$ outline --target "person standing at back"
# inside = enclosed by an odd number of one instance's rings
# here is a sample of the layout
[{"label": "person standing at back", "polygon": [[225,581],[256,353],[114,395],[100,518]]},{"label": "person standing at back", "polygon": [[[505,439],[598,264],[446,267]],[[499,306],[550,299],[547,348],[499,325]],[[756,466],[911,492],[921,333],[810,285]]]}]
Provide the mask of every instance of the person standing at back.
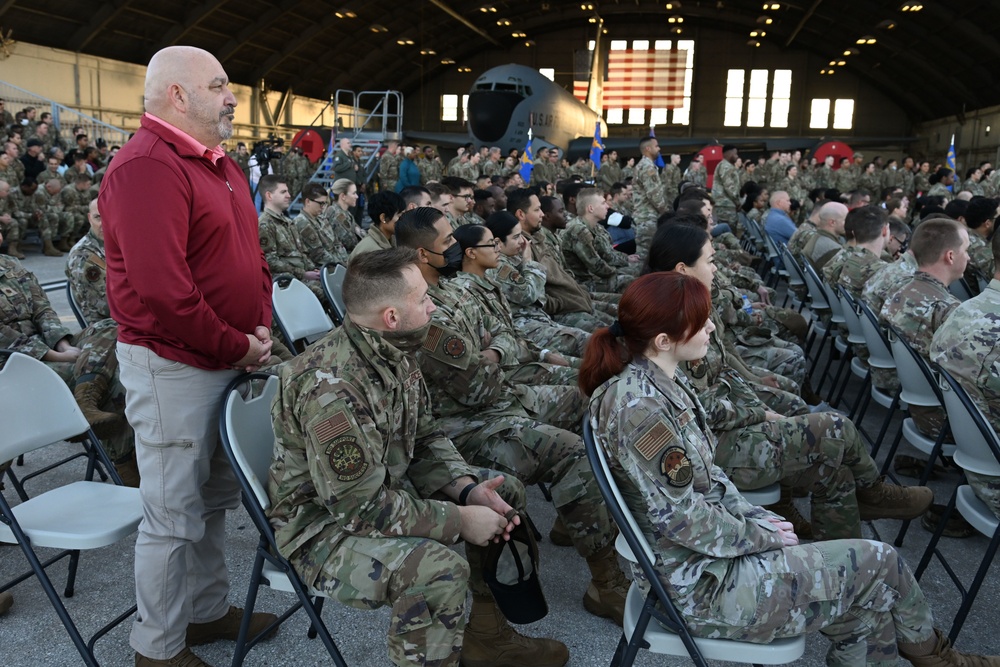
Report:
[{"label": "person standing at back", "polygon": [[[98,205],[104,222],[108,297],[112,316],[119,324],[118,352],[121,380],[126,389],[126,416],[134,429],[144,514],[136,544],[135,571],[138,612],[130,636],[137,666],[176,665],[198,667],[204,664],[188,647],[221,639],[235,639],[243,611],[228,604],[229,584],[225,561],[225,510],[239,506],[240,488],[218,442],[218,412],[223,390],[242,370],[255,370],[270,358],[270,275],[258,241],[256,213],[244,175],[218,144],[231,136],[236,100],[222,65],[210,53],[193,47],[175,46],[158,51],[149,62],[145,83],[145,110],[139,131],[120,151],[103,180]],[[250,632],[255,636],[276,618],[272,615],[255,613]]]}]

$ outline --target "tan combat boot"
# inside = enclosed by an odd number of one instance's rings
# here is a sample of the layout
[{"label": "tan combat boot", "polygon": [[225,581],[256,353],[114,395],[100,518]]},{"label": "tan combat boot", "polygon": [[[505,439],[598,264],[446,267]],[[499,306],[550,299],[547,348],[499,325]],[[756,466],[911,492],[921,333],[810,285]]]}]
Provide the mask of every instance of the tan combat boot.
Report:
[{"label": "tan combat boot", "polygon": [[569,652],[565,645],[553,639],[525,637],[514,630],[491,598],[474,595],[469,620],[464,633],[461,663],[462,667],[562,667],[569,661]]},{"label": "tan combat boot", "polygon": [[793,525],[795,534],[801,539],[813,539],[813,532],[811,523],[803,517],[793,502],[794,492],[792,488],[782,485],[781,490],[781,496],[778,502],[764,508],[782,517]]},{"label": "tan combat boot", "polygon": [[5,591],[0,594],[0,616],[5,615],[10,609],[13,605],[14,600],[12,595],[9,591]]},{"label": "tan combat boot", "polygon": [[124,425],[124,415],[103,411],[100,407],[107,398],[109,389],[107,379],[102,376],[94,375],[87,379],[78,381],[74,389],[74,396],[84,416],[98,437],[105,438],[113,434]]},{"label": "tan combat boot", "polygon": [[861,520],[888,519],[910,520],[924,514],[933,502],[933,491],[927,487],[917,486],[904,487],[892,484],[887,484],[883,475],[873,486],[865,488],[859,487],[855,490]]},{"label": "tan combat boot", "polygon": [[563,547],[572,547],[573,543],[572,538],[561,517],[557,515],[549,534],[549,538],[553,545]]},{"label": "tan combat boot", "polygon": [[64,236],[54,243],[54,247],[59,250],[65,253],[70,251],[71,247],[68,241],[68,236]]},{"label": "tan combat boot", "polygon": [[19,242],[15,241],[10,241],[8,244],[7,254],[18,259],[25,259],[25,255],[19,250]]},{"label": "tan combat boot", "polygon": [[613,542],[586,559],[592,575],[592,579],[583,599],[584,608],[592,614],[613,620],[616,624],[622,627],[627,593],[631,583],[621,570]]},{"label": "tan combat boot", "polygon": [[118,461],[114,462],[115,468],[122,480],[124,486],[135,488],[139,488],[140,484],[140,475],[138,470],[135,451]]},{"label": "tan combat boot", "polygon": [[911,662],[916,667],[1000,667],[1000,657],[992,656],[984,656],[959,652],[953,648],[947,636],[939,630],[935,628],[935,636],[919,644],[911,644],[899,643],[898,650],[900,656]]},{"label": "tan combat boot", "polygon": [[49,239],[43,241],[43,253],[45,256],[56,257],[61,257],[65,254],[59,251],[53,244],[53,242]]}]

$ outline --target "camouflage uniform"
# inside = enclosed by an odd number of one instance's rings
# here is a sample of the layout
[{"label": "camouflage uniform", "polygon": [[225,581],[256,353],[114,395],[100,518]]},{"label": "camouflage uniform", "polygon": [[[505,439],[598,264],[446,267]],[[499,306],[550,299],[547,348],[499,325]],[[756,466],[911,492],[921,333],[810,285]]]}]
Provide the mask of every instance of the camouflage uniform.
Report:
[{"label": "camouflage uniform", "polygon": [[[82,351],[75,362],[44,362],[52,369],[73,389],[76,383],[100,376],[108,382],[109,394],[101,409],[109,412],[124,413],[125,391],[118,379],[118,362],[115,350],[117,339],[117,324],[111,319],[97,320],[74,337],[57,316],[35,276],[14,259],[0,255],[0,348],[20,352],[39,360],[61,340],[65,339]],[[113,461],[118,462],[131,455],[134,450],[134,433],[126,421],[121,429],[112,436],[104,439],[102,444]]]},{"label": "camouflage uniform", "polygon": [[555,183],[557,179],[557,172],[555,167],[551,164],[547,158],[539,158],[534,161],[534,165],[530,177],[530,185],[534,185],[541,182]]},{"label": "camouflage uniform", "polygon": [[975,196],[985,196],[985,192],[981,183],[970,178],[963,182],[959,191],[967,191],[971,193]]},{"label": "camouflage uniform", "polygon": [[58,226],[51,224],[51,218],[45,215],[46,198],[39,194],[38,190],[30,196],[26,196],[19,187],[11,188],[8,197],[11,201],[14,211],[13,215],[17,220],[21,231],[34,227],[38,229],[43,240],[51,241],[58,232]]},{"label": "camouflage uniform", "polygon": [[89,226],[88,218],[87,220],[89,204],[92,198],[90,190],[77,190],[75,183],[66,185],[61,191],[59,196],[62,204],[64,213],[69,220],[69,230],[71,234],[82,234]]},{"label": "camouflage uniform", "polygon": [[951,191],[948,190],[947,186],[939,182],[931,186],[930,190],[926,194],[929,196],[940,196],[944,198],[945,203],[951,202],[954,197]]},{"label": "camouflage uniform", "polygon": [[443,173],[443,166],[438,158],[429,159],[425,157],[421,157],[415,161],[419,171],[421,180],[421,184],[425,184],[431,181],[440,181]]},{"label": "camouflage uniform", "polygon": [[69,254],[65,272],[76,303],[88,323],[111,317],[106,294],[106,268],[104,242],[89,232],[74,245]]},{"label": "camouflage uniform", "polygon": [[261,247],[273,278],[277,278],[280,273],[288,274],[303,282],[322,302],[326,299],[319,281],[305,279],[304,273],[315,269],[302,242],[294,223],[285,215],[278,215],[266,209],[259,215],[259,238]]},{"label": "camouflage uniform", "polygon": [[985,280],[991,280],[995,272],[995,267],[991,244],[973,230],[969,229],[969,234],[970,244],[968,249],[968,253],[970,258],[970,265],[975,267]]},{"label": "camouflage uniform", "polygon": [[52,230],[55,238],[68,239],[74,223],[74,216],[66,211],[61,196],[61,192],[51,196],[41,183],[35,194],[42,206],[44,222],[40,223]]},{"label": "camouflage uniform", "polygon": [[[729,357],[721,341],[723,331],[718,328],[712,334],[707,357],[683,364],[681,368],[690,379],[707,414],[707,426],[718,439],[717,460],[739,489],[756,489],[780,481],[786,486],[811,487],[813,533],[817,539],[861,538],[860,519],[855,488],[875,486],[879,481],[879,473],[852,422],[836,413],[814,413],[767,421],[765,413],[768,408],[750,384],[729,364]],[[713,321],[719,327],[718,318],[713,315]]]},{"label": "camouflage uniform", "polygon": [[[936,278],[918,269],[910,281],[906,283],[885,302],[880,317],[896,330],[925,360],[930,361],[929,347],[934,333],[961,302],[948,291],[947,287]],[[943,407],[927,407],[911,405],[910,412],[916,425],[923,434],[935,439],[940,433],[946,417]],[[977,330],[972,328],[968,333]]]},{"label": "camouflage uniform", "polygon": [[[510,307],[499,285],[488,278],[465,272],[459,272],[449,284],[451,288],[467,292],[473,296],[479,307],[479,322],[489,337],[489,347],[500,352],[500,366],[509,381],[516,384],[539,385],[569,385],[575,388],[579,382],[576,368],[544,363],[541,346],[521,335],[515,327]],[[579,359],[568,359],[579,367]]]},{"label": "camouflage uniform", "polygon": [[[842,265],[838,276],[827,276],[827,284],[832,285],[838,284],[846,289],[854,299],[861,299],[863,290],[868,281],[877,273],[888,265],[873,253],[865,248],[858,246],[848,246],[843,249],[844,256]],[[824,267],[824,275],[826,275],[826,267]]]},{"label": "camouflage uniform", "polygon": [[15,243],[20,241],[26,231],[24,219],[17,215],[17,210],[13,196],[13,192],[16,185],[12,185],[7,197],[0,198],[0,217],[9,215],[10,221],[6,223],[0,223],[0,233],[3,237],[3,240],[9,243]]},{"label": "camouflage uniform", "polygon": [[873,201],[878,199],[881,189],[881,180],[878,173],[869,173],[866,171],[860,175],[857,181],[856,189],[862,192],[869,194]]},{"label": "camouflage uniform", "polygon": [[679,186],[684,177],[678,166],[671,163],[666,165],[662,170],[660,174],[664,189],[667,202],[672,202],[679,194]]},{"label": "camouflage uniform", "polygon": [[830,189],[835,187],[835,172],[830,168],[824,164],[816,169],[814,181],[816,188]]},{"label": "camouflage uniform", "polygon": [[348,254],[330,222],[322,217],[312,217],[302,210],[293,222],[294,226],[298,233],[301,245],[310,262],[313,267],[321,267],[331,264],[347,264]]},{"label": "camouflage uniform", "polygon": [[771,522],[775,515],[746,501],[716,464],[716,451],[706,413],[680,373],[674,380],[646,359],[639,359],[598,389],[591,400],[591,420],[598,443],[607,453],[612,474],[639,526],[653,548],[661,581],[694,635],[764,643],[819,630],[832,641],[827,657],[828,665],[897,665],[897,642],[917,643],[934,636],[932,614],[908,567],[892,546],[868,540],[844,540],[782,548],[780,536]]},{"label": "camouflage uniform", "polygon": [[[481,472],[468,465],[434,423],[427,389],[414,359],[374,331],[357,327],[350,320],[280,370],[281,383],[271,410],[276,442],[267,488],[274,503],[269,511],[279,551],[294,564],[305,584],[347,605],[368,610],[392,604],[388,641],[389,659],[396,665],[454,666],[459,663],[465,619],[464,608],[468,583],[480,594],[489,594],[481,578],[484,548],[467,545],[468,563],[449,547],[460,540],[461,520],[458,505],[439,496],[438,491],[462,476],[479,477]],[[514,479],[506,479],[500,493],[516,508],[524,508],[524,488]]]},{"label": "camouflage uniform", "polygon": [[818,233],[817,226],[807,219],[802,224],[798,226],[786,245],[790,253],[797,259],[801,260],[804,249],[814,234]]},{"label": "camouflage uniform", "polygon": [[868,304],[875,314],[879,315],[887,298],[891,296],[914,275],[917,269],[917,264],[912,252],[907,251],[895,262],[884,266],[869,278],[863,289],[861,297],[864,302]]},{"label": "camouflage uniform", "polygon": [[395,192],[397,183],[399,178],[399,168],[402,158],[400,155],[391,153],[387,151],[382,154],[379,163],[379,176],[381,191]]},{"label": "camouflage uniform", "polygon": [[579,283],[591,291],[610,292],[621,292],[636,278],[638,263],[630,263],[625,255],[612,249],[608,232],[598,225],[589,225],[580,218],[575,218],[567,224],[561,235],[560,242],[566,265]]},{"label": "camouflage uniform", "polygon": [[545,400],[547,390],[510,384],[499,365],[486,362],[479,350],[488,347],[471,295],[454,290],[446,285],[431,285],[428,292],[437,306],[427,338],[418,354],[421,369],[428,383],[437,424],[452,441],[468,462],[514,476],[526,485],[549,482],[556,511],[563,520],[579,553],[585,557],[595,554],[614,540],[615,530],[595,482],[579,436],[565,429],[578,429],[583,410],[578,391],[567,387],[565,398],[578,402],[575,414],[566,409],[565,401]]},{"label": "camouflage uniform", "polygon": [[546,275],[544,309],[558,323],[567,326],[592,331],[602,326],[609,326],[617,313],[616,301],[612,302],[589,292],[580,285],[567,268],[559,240],[554,233],[544,227],[540,227],[532,236],[532,254],[535,260],[545,268]]},{"label": "camouflage uniform", "polygon": [[386,238],[384,234],[380,231],[377,225],[373,224],[369,228],[365,237],[360,240],[358,244],[350,254],[349,259],[364,253],[395,247],[395,239]]},{"label": "camouflage uniform", "polygon": [[617,162],[613,162],[609,159],[606,163],[601,166],[597,174],[597,184],[605,193],[609,193],[613,184],[622,182],[622,168]]},{"label": "camouflage uniform", "polygon": [[860,175],[857,168],[853,164],[847,167],[841,167],[835,173],[835,188],[842,193],[848,193],[854,190],[858,184],[858,179]]},{"label": "camouflage uniform", "polygon": [[544,310],[546,275],[545,266],[532,260],[523,260],[521,256],[513,257],[501,255],[500,266],[487,272],[488,277],[499,285],[511,308],[515,330],[527,339],[536,341],[540,347],[554,350],[564,355],[581,358],[590,335],[584,330],[559,324]]},{"label": "camouflage uniform", "polygon": [[914,174],[913,183],[913,188],[915,193],[919,193],[923,195],[927,195],[930,192],[931,186],[929,179],[929,175],[918,171]]},{"label": "camouflage uniform", "polygon": [[336,203],[332,203],[320,214],[320,219],[325,223],[330,226],[333,233],[348,253],[357,245],[360,240],[355,230],[356,222],[350,210],[344,209]]},{"label": "camouflage uniform", "polygon": [[738,229],[737,211],[740,206],[740,190],[739,175],[737,167],[724,158],[717,165],[714,175],[712,191],[712,195],[715,201],[714,211],[720,223],[729,223],[738,236],[742,234]]},{"label": "camouflage uniform", "polygon": [[812,236],[803,248],[802,255],[808,259],[818,271],[822,271],[823,266],[839,252],[843,247],[841,241],[832,233],[824,229],[817,229],[816,233]]},{"label": "camouflage uniform", "polygon": [[656,230],[656,221],[658,217],[669,209],[671,203],[667,198],[667,192],[663,182],[660,178],[655,164],[648,156],[644,156],[635,167],[633,179],[633,194],[634,208],[632,217],[635,221],[637,254],[644,257],[648,252],[654,234]]},{"label": "camouflage uniform", "polygon": [[[958,305],[934,333],[929,350],[930,359],[953,376],[963,387],[994,429],[1000,430],[1000,332],[1000,281],[993,279],[981,294]],[[966,477],[975,494],[1000,518],[1000,477],[965,471]]]}]

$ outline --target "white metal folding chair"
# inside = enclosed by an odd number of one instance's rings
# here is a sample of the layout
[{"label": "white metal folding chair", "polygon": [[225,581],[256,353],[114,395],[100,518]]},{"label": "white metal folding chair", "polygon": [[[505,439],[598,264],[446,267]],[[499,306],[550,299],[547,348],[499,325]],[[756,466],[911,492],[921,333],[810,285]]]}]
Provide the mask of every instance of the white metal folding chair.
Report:
[{"label": "white metal folding chair", "polygon": [[[1000,521],[990,508],[977,497],[969,485],[957,485],[915,572],[918,582],[933,556],[937,558],[959,590],[962,601],[949,632],[952,643],[956,640],[1000,544]],[[938,369],[941,379],[939,387],[957,445],[953,460],[962,470],[990,476],[1000,476],[1000,441],[994,428],[965,390],[946,370]],[[952,512],[956,507],[963,518],[990,541],[971,584],[967,590],[937,546]]]},{"label": "white metal folding chair", "polygon": [[323,266],[321,273],[321,280],[324,292],[333,309],[335,322],[338,326],[342,324],[346,314],[346,309],[342,294],[344,278],[346,274],[346,267],[338,263],[331,272],[329,266]]},{"label": "white metal folding chair", "polygon": [[[854,298],[843,287],[838,285],[834,291],[840,302],[847,332],[846,344],[841,347],[839,340],[835,343],[838,349],[845,356],[833,380],[829,402],[831,406],[837,407],[841,402],[848,383],[852,374],[864,380],[868,377],[869,370],[854,353],[854,346],[866,343]],[[849,372],[845,376],[838,393],[834,396],[835,391],[846,363]]]},{"label": "white metal folding chair", "polygon": [[[872,444],[872,456],[875,457],[883,441],[885,435],[897,409],[904,410],[909,408],[901,399],[898,390],[893,397],[875,386],[869,373],[866,384],[858,398],[858,403],[851,412],[851,417],[855,424],[859,426],[859,430]],[[888,341],[880,326],[876,315],[862,299],[855,302],[860,311],[859,317],[869,353],[868,367],[886,370],[896,370],[896,364],[890,350]],[[871,400],[886,408],[887,413],[877,439],[873,440],[860,428],[864,415]]]},{"label": "white metal folding chair", "polygon": [[[247,654],[259,640],[301,608],[305,610],[311,622],[309,637],[320,636],[335,665],[342,667],[346,664],[321,616],[324,598],[308,590],[289,561],[280,555],[266,512],[271,503],[266,490],[269,468],[273,454],[274,438],[270,407],[278,386],[277,377],[261,373],[252,373],[237,378],[225,389],[220,416],[220,435],[223,447],[241,487],[243,504],[259,534],[259,538],[248,591],[243,619],[236,644],[232,665],[236,667],[242,664]],[[280,616],[273,626],[265,629],[257,637],[249,638],[249,626],[259,589],[264,583],[273,589],[296,594],[298,602]]]},{"label": "white metal folding chair", "polygon": [[706,659],[758,664],[788,664],[802,657],[805,647],[805,636],[779,639],[766,645],[732,640],[699,638],[692,636],[665,589],[654,567],[655,555],[624,500],[613,478],[603,449],[596,444],[588,414],[583,419],[583,436],[588,457],[601,493],[620,531],[616,545],[621,555],[640,566],[650,584],[650,592],[644,599],[638,584],[633,582],[627,594],[622,637],[619,642],[611,664],[616,667],[631,667],[639,648],[645,648],[654,653],[689,657],[697,667],[707,667]]},{"label": "white metal folding chair", "polygon": [[[120,615],[85,642],[48,576],[45,568],[69,555],[69,570],[64,596],[73,597],[80,551],[108,546],[136,532],[143,513],[138,489],[124,487],[109,458],[78,407],[72,393],[60,377],[43,363],[21,353],[11,353],[0,373],[0,462],[83,434],[88,465],[83,480],[55,488],[13,506],[0,493],[0,542],[19,545],[32,570],[0,587],[1,592],[33,576],[38,580],[86,665],[97,666],[93,645],[102,635],[135,612],[135,606]],[[110,484],[92,481],[96,466],[102,466],[114,482]],[[42,563],[35,551],[39,547],[60,549],[60,553]]]},{"label": "white metal folding chair", "polygon": [[272,291],[272,305],[274,318],[289,347],[294,354],[298,354],[305,346],[321,337],[335,327],[319,300],[307,286],[299,280],[291,278],[286,287],[280,286],[281,280],[274,280]]},{"label": "white metal folding chair", "polygon": [[75,298],[70,281],[67,281],[66,288],[67,299],[71,309],[81,329],[87,328],[88,323],[78,303]]}]

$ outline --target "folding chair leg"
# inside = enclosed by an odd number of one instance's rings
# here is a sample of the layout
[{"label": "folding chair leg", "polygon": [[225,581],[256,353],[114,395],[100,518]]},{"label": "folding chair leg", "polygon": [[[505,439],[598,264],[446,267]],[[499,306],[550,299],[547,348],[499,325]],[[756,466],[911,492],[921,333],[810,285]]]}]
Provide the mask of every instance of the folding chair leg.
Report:
[{"label": "folding chair leg", "polygon": [[894,397],[882,426],[879,434],[876,440],[874,441],[871,455],[874,459],[880,448],[889,426],[895,413],[899,407],[900,397],[900,391],[897,391]]},{"label": "folding chair leg", "polygon": [[[880,472],[881,475],[889,475],[893,474],[891,470],[891,464],[894,458],[895,454],[902,439],[902,429],[900,429],[897,434],[887,454],[885,462],[882,465]],[[873,457],[877,453],[879,448],[875,447],[873,450]]]},{"label": "folding chair leg", "polygon": [[997,528],[992,538],[972,583],[964,594],[962,605],[956,614],[954,621],[949,632],[949,637],[954,644],[962,627],[985,577],[1000,544],[1000,528]]},{"label": "folding chair leg", "polygon": [[[318,596],[313,599],[313,607],[317,615],[321,616],[325,598]],[[318,636],[318,631],[315,625],[310,624],[310,628],[307,633],[307,637],[310,639],[314,639]]]},{"label": "folding chair leg", "polygon": [[932,557],[936,555],[948,572],[953,574],[949,567],[946,565],[941,554],[937,550],[937,546],[956,505],[958,488],[965,480],[963,473],[963,478],[955,488],[936,527],[931,539],[917,567],[914,571],[914,579],[919,582]]},{"label": "folding chair leg", "polygon": [[249,629],[262,577],[264,558],[261,547],[258,547],[251,573],[247,596],[244,605],[244,610],[233,654],[232,667],[240,667],[244,660],[250,648],[247,644]]},{"label": "folding chair leg", "polygon": [[855,424],[860,424],[866,411],[871,398],[870,390],[871,374],[869,370],[862,382],[862,386],[855,401],[850,412],[849,417]]},{"label": "folding chair leg", "polygon": [[853,348],[849,348],[848,356],[847,371],[841,384],[839,392],[833,402],[829,403],[834,407],[838,407],[842,403],[846,389],[851,379],[854,375],[851,369],[850,362],[854,356]]},{"label": "folding chair leg", "polygon": [[[925,486],[933,470],[935,463],[940,456],[943,446],[945,436],[948,431],[947,422],[945,422],[936,440],[926,465],[921,474],[919,482],[919,486]],[[901,525],[900,529],[894,542],[895,546],[901,547],[911,520],[904,520]],[[902,435],[902,429],[900,429],[900,435]]]},{"label": "folding chair leg", "polygon": [[552,497],[551,492],[546,484],[540,481],[537,485],[544,497],[547,502],[552,502]]},{"label": "folding chair leg", "polygon": [[[848,344],[847,350],[843,355],[838,366],[837,371],[832,380],[830,391],[827,401],[829,404],[835,406],[834,402],[834,398],[841,375],[850,362],[853,355],[853,348]],[[848,369],[848,376],[850,375],[850,371]]]}]

